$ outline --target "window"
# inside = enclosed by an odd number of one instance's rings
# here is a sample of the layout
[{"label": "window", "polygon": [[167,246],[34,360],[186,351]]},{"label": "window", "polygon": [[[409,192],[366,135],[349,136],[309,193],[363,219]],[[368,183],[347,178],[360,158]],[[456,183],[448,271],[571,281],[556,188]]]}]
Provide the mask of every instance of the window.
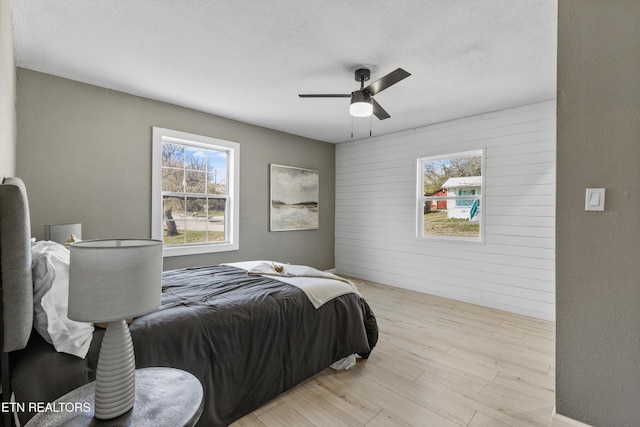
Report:
[{"label": "window", "polygon": [[419,158],[417,164],[417,236],[421,238],[434,238],[482,242],[483,234],[483,221],[484,215],[482,207],[483,195],[483,150],[472,151],[439,156]]},{"label": "window", "polygon": [[237,250],[239,229],[238,225],[239,175],[239,144],[233,142],[166,129],[153,127],[152,232],[152,237],[164,241],[164,256],[173,256]]}]

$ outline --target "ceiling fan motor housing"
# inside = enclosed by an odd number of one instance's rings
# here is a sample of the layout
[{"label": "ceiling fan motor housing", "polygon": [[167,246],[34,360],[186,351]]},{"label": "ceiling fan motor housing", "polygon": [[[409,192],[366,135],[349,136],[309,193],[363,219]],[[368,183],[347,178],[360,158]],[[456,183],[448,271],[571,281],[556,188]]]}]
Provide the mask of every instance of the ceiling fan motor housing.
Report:
[{"label": "ceiling fan motor housing", "polygon": [[358,102],[362,102],[371,103],[371,97],[367,92],[361,90],[352,92],[352,103]]}]

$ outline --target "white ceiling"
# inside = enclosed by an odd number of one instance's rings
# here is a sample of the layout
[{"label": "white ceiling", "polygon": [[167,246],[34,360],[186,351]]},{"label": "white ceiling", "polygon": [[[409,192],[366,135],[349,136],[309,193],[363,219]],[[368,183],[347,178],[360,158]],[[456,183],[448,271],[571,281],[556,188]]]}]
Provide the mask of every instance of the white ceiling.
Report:
[{"label": "white ceiling", "polygon": [[371,82],[401,66],[413,75],[375,96],[391,116],[388,120],[353,118],[354,139],[368,137],[370,124],[374,136],[472,115],[556,98],[556,56],[557,0],[122,0],[93,1],[81,0],[13,0],[16,65],[27,68],[191,108],[261,126],[324,141],[339,142],[351,140],[352,117],[348,114],[349,98],[299,99],[298,93],[348,93],[359,88],[352,71],[363,66],[372,69]]}]

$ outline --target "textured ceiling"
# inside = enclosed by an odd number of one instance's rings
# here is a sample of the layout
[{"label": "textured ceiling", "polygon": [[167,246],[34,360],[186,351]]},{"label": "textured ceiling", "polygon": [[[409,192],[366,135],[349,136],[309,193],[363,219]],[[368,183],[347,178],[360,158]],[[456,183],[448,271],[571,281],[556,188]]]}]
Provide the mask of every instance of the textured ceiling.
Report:
[{"label": "textured ceiling", "polygon": [[[98,1],[76,0],[14,0],[15,52],[19,66],[207,112],[213,114],[324,141],[341,142],[350,140],[352,125],[355,139],[368,137],[370,125],[374,136],[472,115],[556,98],[556,0],[302,0],[120,0]],[[388,120],[353,118],[348,114],[349,99],[299,99],[298,93],[348,93],[359,88],[352,71],[363,66],[371,68],[373,81],[401,66],[413,75],[375,97],[391,116]]]}]

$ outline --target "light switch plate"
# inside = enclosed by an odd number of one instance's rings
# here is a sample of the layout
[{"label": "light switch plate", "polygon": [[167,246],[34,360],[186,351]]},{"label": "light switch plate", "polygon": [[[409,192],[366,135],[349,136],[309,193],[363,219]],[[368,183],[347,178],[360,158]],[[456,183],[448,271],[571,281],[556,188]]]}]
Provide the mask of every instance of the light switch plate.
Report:
[{"label": "light switch plate", "polygon": [[605,205],[605,188],[586,188],[585,209],[587,211],[604,211]]}]

